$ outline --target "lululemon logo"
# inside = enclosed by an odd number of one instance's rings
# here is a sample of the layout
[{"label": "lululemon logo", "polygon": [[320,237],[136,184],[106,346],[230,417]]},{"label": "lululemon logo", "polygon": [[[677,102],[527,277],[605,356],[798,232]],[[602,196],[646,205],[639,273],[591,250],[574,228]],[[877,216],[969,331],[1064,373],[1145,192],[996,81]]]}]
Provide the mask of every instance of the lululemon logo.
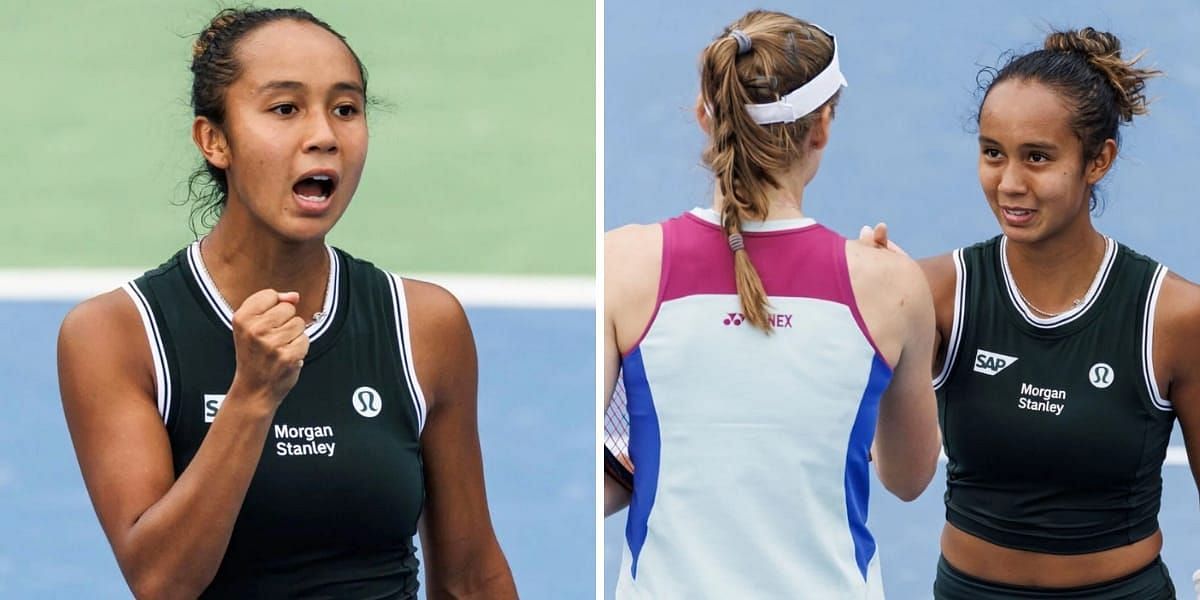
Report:
[{"label": "lululemon logo", "polygon": [[1089,369],[1089,381],[1094,387],[1103,389],[1108,387],[1112,384],[1114,377],[1114,372],[1111,366],[1105,363],[1096,363]]},{"label": "lululemon logo", "polygon": [[382,402],[379,393],[374,389],[368,386],[363,386],[354,391],[352,397],[352,404],[355,409],[361,416],[369,418],[377,416],[380,412],[382,408]]}]

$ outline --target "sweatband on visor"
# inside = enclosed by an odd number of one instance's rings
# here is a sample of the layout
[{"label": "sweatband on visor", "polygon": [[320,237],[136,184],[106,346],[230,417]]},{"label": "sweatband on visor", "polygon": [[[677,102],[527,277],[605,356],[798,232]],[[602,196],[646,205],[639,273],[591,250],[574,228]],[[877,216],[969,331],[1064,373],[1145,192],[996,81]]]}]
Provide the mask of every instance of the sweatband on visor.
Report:
[{"label": "sweatband on visor", "polygon": [[828,66],[812,79],[776,101],[771,103],[745,105],[746,111],[755,122],[761,125],[793,122],[816,110],[832,97],[842,87],[847,87],[848,83],[840,70],[837,49],[836,37],[819,26],[813,25],[830,36],[833,44],[833,56]]}]

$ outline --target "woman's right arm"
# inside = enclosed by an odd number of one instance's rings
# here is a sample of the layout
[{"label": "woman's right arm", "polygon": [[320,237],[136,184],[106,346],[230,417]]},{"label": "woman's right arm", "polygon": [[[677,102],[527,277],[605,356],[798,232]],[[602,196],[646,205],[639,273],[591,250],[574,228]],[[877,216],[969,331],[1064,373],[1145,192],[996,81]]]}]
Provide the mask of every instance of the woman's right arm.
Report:
[{"label": "woman's right arm", "polygon": [[295,317],[294,295],[265,290],[250,296],[233,317],[238,372],[221,408],[192,462],[176,480],[169,439],[155,403],[155,383],[148,343],[141,320],[130,298],[118,289],[82,303],[68,314],[61,327],[58,343],[59,383],[65,414],[84,480],[102,526],[131,590],[140,598],[194,598],[208,586],[219,567],[250,481],[257,466],[275,409],[296,380],[308,345],[301,319]]}]

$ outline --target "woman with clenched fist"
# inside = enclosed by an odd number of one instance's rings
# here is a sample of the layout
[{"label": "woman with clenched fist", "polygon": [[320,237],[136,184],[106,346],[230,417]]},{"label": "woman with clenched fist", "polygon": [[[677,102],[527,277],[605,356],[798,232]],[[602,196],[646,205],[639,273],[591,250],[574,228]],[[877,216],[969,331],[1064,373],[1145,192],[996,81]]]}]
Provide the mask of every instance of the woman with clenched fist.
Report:
[{"label": "woman with clenched fist", "polygon": [[67,315],[59,337],[59,376],[65,413],[87,488],[124,576],[136,596],[146,598],[415,598],[418,563],[412,537],[421,529],[427,596],[515,598],[511,573],[493,532],[485,496],[476,419],[476,359],[473,338],[463,310],[453,296],[435,285],[399,278],[327,245],[325,238],[351,202],[365,163],[368,141],[366,71],[343,37],[322,21],[300,9],[229,9],[219,12],[193,44],[192,139],[205,160],[191,181],[200,213],[218,217],[209,234],[121,288],[85,301]]}]

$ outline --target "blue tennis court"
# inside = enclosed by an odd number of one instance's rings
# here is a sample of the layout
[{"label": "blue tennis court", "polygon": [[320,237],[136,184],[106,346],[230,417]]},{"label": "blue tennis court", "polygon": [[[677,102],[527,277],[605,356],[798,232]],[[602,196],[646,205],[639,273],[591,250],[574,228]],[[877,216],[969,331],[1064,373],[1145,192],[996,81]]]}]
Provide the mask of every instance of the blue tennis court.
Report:
[{"label": "blue tennis court", "polygon": [[[522,598],[585,598],[595,596],[594,447],[594,313],[590,310],[526,310],[467,307],[480,357],[479,417],[489,501],[497,534],[514,573]],[[0,302],[0,386],[8,412],[0,437],[0,598],[128,598],[129,594],[88,500],[64,423],[57,390],[55,343],[58,325],[71,304],[63,302]]]},{"label": "blue tennis court", "polygon": [[[1170,0],[1147,6],[1114,0],[1016,1],[999,3],[872,2],[764,3],[741,0],[700,0],[692,2],[606,3],[604,19],[605,195],[604,228],[659,221],[711,202],[710,176],[699,161],[705,139],[695,121],[700,51],[727,24],[751,8],[781,9],[824,26],[837,35],[841,67],[850,84],[841,97],[820,171],[805,192],[804,212],[844,235],[855,235],[860,226],[886,220],[894,239],[915,257],[935,255],[997,235],[998,228],[983,199],[976,172],[978,146],[972,120],[978,106],[976,77],[983,66],[997,65],[1007,50],[1035,50],[1051,29],[1091,26],[1118,34],[1127,58],[1146,48],[1144,63],[1165,71],[1167,76],[1149,82],[1150,113],[1123,130],[1124,142],[1115,168],[1100,186],[1105,208],[1094,221],[1100,231],[1156,259],[1191,281],[1200,280],[1200,261],[1191,230],[1200,217],[1192,180],[1200,168],[1200,155],[1186,150],[1200,140],[1200,117],[1194,108],[1200,96],[1200,5],[1186,0]],[[944,511],[941,501],[945,474],[940,469],[929,489],[914,504],[899,503],[874,481],[869,524],[877,535],[888,598],[930,598]],[[1196,485],[1182,459],[1183,442],[1177,429],[1171,443],[1176,460],[1163,469],[1164,492],[1160,521],[1166,540],[1163,554],[1182,597],[1190,597],[1192,572],[1200,567],[1200,509]],[[625,521],[623,512],[604,521],[604,567],[606,598],[612,598]]]}]

